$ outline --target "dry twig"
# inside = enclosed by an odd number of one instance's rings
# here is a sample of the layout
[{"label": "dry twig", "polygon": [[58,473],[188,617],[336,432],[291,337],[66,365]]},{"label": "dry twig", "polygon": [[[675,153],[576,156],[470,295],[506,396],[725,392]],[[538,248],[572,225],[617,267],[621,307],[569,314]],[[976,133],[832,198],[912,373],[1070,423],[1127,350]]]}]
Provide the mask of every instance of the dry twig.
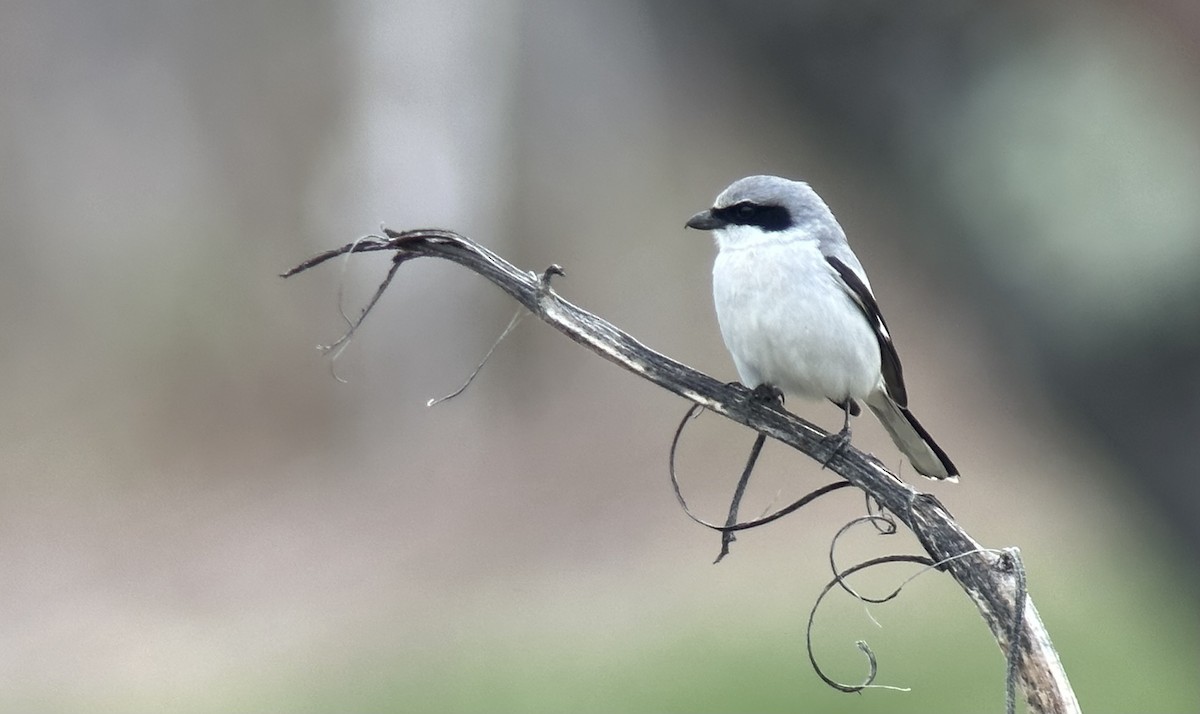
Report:
[{"label": "dry twig", "polygon": [[[352,329],[352,333],[393,278],[400,264],[417,257],[434,257],[453,261],[491,281],[539,318],[602,357],[702,407],[769,436],[822,462],[827,455],[825,432],[769,401],[751,398],[751,391],[737,384],[725,384],[654,351],[611,324],[561,298],[550,286],[550,276],[563,274],[557,265],[540,274],[522,271],[484,247],[452,231],[429,229],[396,232],[384,229],[385,237],[370,236],[311,258],[282,275],[287,278],[345,253],[392,251],[395,264]],[[1079,706],[1057,654],[1032,600],[1026,595],[1024,574],[1013,550],[1002,552],[981,548],[933,497],[916,491],[865,453],[848,446],[833,456],[826,466],[868,495],[915,534],[932,562],[950,574],[975,604],[1009,662],[1011,673],[1033,713],[1078,713]],[[838,575],[835,582],[850,571],[866,566],[862,563]],[[1020,647],[1011,652],[1014,632]]]}]

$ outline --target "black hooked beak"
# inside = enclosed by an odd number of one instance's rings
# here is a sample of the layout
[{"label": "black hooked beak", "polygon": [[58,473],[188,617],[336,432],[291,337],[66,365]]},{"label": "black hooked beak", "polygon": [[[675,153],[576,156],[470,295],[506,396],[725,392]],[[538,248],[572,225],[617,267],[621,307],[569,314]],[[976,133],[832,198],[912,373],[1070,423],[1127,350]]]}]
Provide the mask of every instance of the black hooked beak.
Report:
[{"label": "black hooked beak", "polygon": [[686,227],[701,230],[713,230],[725,227],[728,222],[713,215],[712,210],[706,210],[698,213],[691,217],[686,223]]}]

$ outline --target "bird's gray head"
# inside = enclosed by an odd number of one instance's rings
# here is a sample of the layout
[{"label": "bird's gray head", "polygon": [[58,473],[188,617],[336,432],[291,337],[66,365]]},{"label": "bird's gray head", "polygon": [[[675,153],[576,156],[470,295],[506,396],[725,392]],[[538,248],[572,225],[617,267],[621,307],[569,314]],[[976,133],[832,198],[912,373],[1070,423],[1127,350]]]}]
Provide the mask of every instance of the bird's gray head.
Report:
[{"label": "bird's gray head", "polygon": [[687,222],[687,228],[718,231],[718,239],[724,233],[731,233],[734,226],[742,226],[768,233],[776,233],[811,224],[837,226],[836,222],[826,204],[807,183],[766,175],[758,175],[740,179],[729,186],[717,197],[711,209],[698,213]]}]

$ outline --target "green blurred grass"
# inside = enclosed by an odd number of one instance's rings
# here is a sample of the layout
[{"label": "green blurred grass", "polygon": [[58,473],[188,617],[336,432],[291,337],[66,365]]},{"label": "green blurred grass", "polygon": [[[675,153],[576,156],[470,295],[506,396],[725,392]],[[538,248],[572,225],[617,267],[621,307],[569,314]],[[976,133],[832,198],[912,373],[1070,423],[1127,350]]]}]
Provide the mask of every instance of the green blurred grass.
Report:
[{"label": "green blurred grass", "polygon": [[[897,603],[871,608],[884,627],[876,630],[857,605],[843,600],[822,613],[817,638],[822,667],[844,681],[858,681],[867,667],[852,643],[864,635],[879,656],[879,683],[912,686],[910,693],[874,689],[860,694],[841,694],[820,683],[806,660],[802,633],[809,603],[779,604],[747,612],[729,606],[702,613],[683,613],[597,638],[557,636],[550,632],[502,633],[489,629],[487,613],[464,627],[472,634],[449,645],[411,643],[403,655],[380,653],[348,661],[334,670],[297,672],[295,680],[254,682],[228,700],[219,695],[199,708],[224,711],[363,712],[477,711],[498,712],[727,712],[1002,711],[1004,662],[971,603],[945,583],[912,587]],[[1109,569],[1094,568],[1086,588],[1034,563],[1033,592],[1085,712],[1200,712],[1200,621],[1194,599],[1148,580],[1114,580]]]},{"label": "green blurred grass", "polygon": [[[847,682],[860,681],[867,667],[853,642],[866,638],[879,658],[879,684],[912,687],[910,693],[878,689],[847,695],[825,687],[811,670],[804,651],[804,624],[819,586],[798,588],[802,595],[792,603],[763,588],[688,593],[686,601],[663,615],[645,614],[663,599],[636,606],[629,620],[605,618],[601,627],[588,615],[606,607],[606,593],[593,593],[579,605],[578,618],[526,609],[521,618],[513,618],[521,601],[481,597],[474,608],[449,603],[450,619],[429,624],[420,636],[403,627],[379,625],[371,634],[331,631],[326,642],[300,652],[282,652],[259,668],[238,666],[194,687],[143,682],[137,691],[13,692],[2,698],[4,711],[239,712],[796,712],[929,712],[1002,711],[1004,661],[972,604],[944,577],[930,572],[912,583],[896,602],[870,608],[883,627],[875,627],[860,604],[836,595],[822,609],[815,634],[820,662],[830,675]],[[1061,655],[1085,712],[1200,712],[1200,621],[1193,590],[1131,553],[1117,561],[1058,567],[1032,559],[1027,562],[1033,595]],[[621,600],[609,612],[627,613],[629,600]],[[878,581],[891,585],[903,577],[891,572]]]}]

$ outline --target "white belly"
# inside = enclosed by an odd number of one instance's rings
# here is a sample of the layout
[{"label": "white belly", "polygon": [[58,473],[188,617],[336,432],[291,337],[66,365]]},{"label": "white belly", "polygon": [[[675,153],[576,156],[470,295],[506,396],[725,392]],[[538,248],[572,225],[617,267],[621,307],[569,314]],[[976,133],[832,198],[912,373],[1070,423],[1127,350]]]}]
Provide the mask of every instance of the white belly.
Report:
[{"label": "white belly", "polygon": [[765,382],[788,393],[813,399],[827,398],[840,402],[848,398],[863,399],[881,384],[879,345],[863,313],[840,285],[840,279],[818,251],[815,241],[794,241],[720,250],[713,269],[714,300],[721,331],[743,383],[751,388]]}]

